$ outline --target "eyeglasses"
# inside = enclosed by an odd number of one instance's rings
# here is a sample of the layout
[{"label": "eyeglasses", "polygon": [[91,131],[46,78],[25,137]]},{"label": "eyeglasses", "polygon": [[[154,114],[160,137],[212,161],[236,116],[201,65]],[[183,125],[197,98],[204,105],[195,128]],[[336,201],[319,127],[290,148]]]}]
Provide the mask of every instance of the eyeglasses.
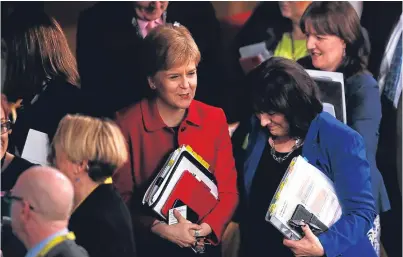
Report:
[{"label": "eyeglasses", "polygon": [[[1,197],[6,203],[11,205],[12,201],[18,201],[23,203],[26,202],[23,198],[18,196],[12,195],[12,192],[10,191],[1,191]],[[28,204],[30,209],[33,210],[34,210],[34,207],[29,204]]]},{"label": "eyeglasses", "polygon": [[6,120],[8,121],[2,121],[1,124],[1,134],[7,133],[7,132],[11,130],[11,124],[12,124],[10,120]]}]

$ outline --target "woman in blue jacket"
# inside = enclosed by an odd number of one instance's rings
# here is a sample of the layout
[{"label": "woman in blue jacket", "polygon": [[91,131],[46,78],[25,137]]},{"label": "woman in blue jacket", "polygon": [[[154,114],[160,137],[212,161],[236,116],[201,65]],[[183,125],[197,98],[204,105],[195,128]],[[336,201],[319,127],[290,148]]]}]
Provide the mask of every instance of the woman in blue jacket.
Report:
[{"label": "woman in blue jacket", "polygon": [[[370,170],[362,137],[355,131],[322,110],[322,105],[319,100],[317,86],[301,66],[283,58],[272,58],[262,64],[249,75],[251,90],[251,105],[255,114],[247,122],[243,122],[236,132],[250,134],[243,143],[244,150],[239,152],[240,147],[235,146],[239,171],[244,170],[240,176],[242,181],[240,190],[243,194],[240,220],[242,237],[242,251],[248,256],[293,256],[322,256],[333,257],[341,255],[346,256],[377,256],[366,234],[372,227],[376,215],[375,204],[371,188]],[[333,181],[343,212],[341,218],[326,231],[316,237],[307,227],[303,228],[306,236],[299,241],[283,240],[281,233],[264,220],[270,202],[292,158],[299,155],[304,156],[310,163],[318,168]]]}]

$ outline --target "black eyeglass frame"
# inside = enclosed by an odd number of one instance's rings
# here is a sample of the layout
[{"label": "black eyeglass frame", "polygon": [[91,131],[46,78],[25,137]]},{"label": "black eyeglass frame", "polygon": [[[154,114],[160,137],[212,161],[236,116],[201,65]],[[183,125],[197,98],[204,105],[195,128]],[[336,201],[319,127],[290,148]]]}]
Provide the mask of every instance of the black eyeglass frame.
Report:
[{"label": "black eyeglass frame", "polygon": [[6,203],[11,204],[13,200],[16,201],[22,202],[23,203],[27,203],[30,209],[34,211],[36,209],[25,200],[21,197],[14,195],[13,196],[11,191],[5,191],[1,192],[1,196],[4,200]]},{"label": "black eyeglass frame", "polygon": [[[10,131],[12,126],[12,122],[9,120],[5,120],[7,121],[1,122],[1,135],[2,135]],[[3,126],[7,128],[7,131],[6,129],[3,133]]]}]

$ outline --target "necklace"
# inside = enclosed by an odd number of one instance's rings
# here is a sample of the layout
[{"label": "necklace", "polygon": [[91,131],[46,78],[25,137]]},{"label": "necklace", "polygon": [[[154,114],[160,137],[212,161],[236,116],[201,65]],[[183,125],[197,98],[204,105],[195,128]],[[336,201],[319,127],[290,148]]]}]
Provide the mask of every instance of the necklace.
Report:
[{"label": "necklace", "polygon": [[301,138],[296,138],[295,143],[290,152],[287,153],[284,157],[280,157],[276,155],[275,146],[274,140],[272,140],[273,144],[271,145],[269,142],[270,148],[271,146],[270,152],[274,160],[278,162],[278,163],[282,163],[284,161],[298,148],[302,145],[302,141]]}]

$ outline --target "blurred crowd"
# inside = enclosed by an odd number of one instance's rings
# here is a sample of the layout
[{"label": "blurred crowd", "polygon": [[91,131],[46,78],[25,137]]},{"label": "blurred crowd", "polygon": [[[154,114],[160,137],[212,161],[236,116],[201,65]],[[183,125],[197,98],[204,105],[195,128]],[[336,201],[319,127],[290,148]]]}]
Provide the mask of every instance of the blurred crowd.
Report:
[{"label": "blurred crowd", "polygon": [[[72,54],[60,23],[43,10],[43,3],[2,3],[1,42],[1,179],[2,201],[1,251],[4,257],[86,256],[97,257],[193,256],[199,254],[191,249],[202,237],[206,243],[204,256],[246,257],[271,256],[401,256],[402,198],[401,189],[402,161],[402,2],[304,1],[260,2],[235,37],[226,42],[211,2],[134,1],[130,2],[100,2],[81,12],[78,19],[76,53]],[[300,155],[323,172],[333,183],[342,208],[342,217],[326,231],[318,235],[313,233],[309,226],[302,226],[304,237],[297,241],[287,239],[265,219],[268,206],[292,159]],[[189,145],[210,164],[210,171],[217,181],[219,201],[212,211],[195,224],[175,212],[178,224],[170,225],[142,203],[143,196],[171,152],[184,144]],[[343,74],[346,117],[345,123],[324,111],[319,87],[305,69]],[[33,149],[47,149],[46,164],[23,158],[33,131],[44,133],[48,142],[35,141]],[[244,57],[242,49],[258,49],[264,51]]]}]

